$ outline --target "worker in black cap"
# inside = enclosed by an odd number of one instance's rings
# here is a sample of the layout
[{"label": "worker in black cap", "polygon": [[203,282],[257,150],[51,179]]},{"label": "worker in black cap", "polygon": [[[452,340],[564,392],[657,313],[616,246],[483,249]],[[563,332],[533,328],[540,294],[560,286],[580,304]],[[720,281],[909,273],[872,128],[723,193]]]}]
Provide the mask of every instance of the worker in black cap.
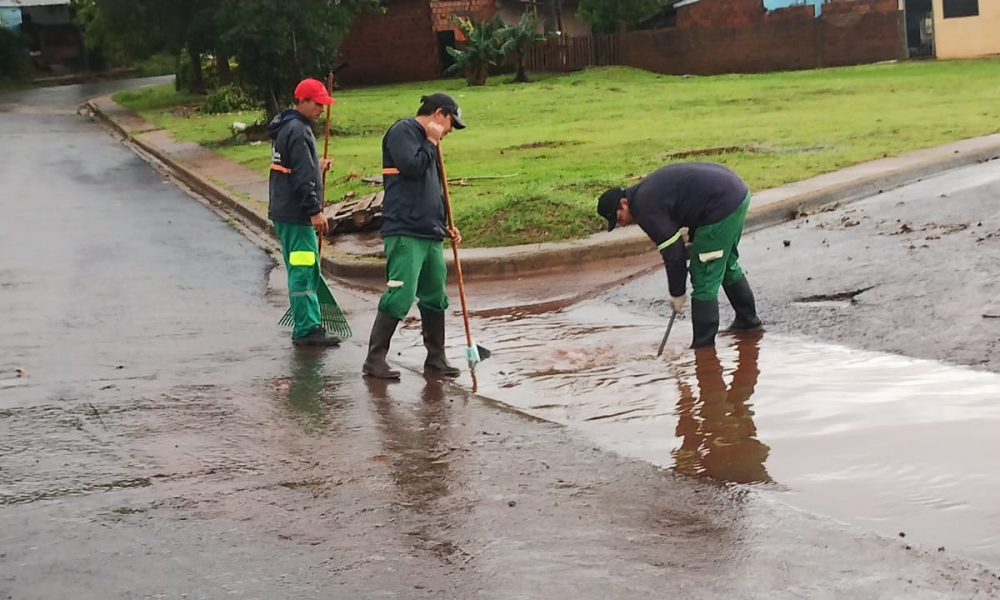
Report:
[{"label": "worker in black cap", "polygon": [[391,369],[385,360],[391,339],[399,322],[407,315],[415,300],[419,299],[423,339],[428,354],[423,369],[428,376],[457,377],[460,371],[445,360],[445,311],[448,306],[446,287],[447,272],[442,243],[446,236],[458,244],[461,239],[458,230],[447,221],[443,187],[438,165],[438,143],[453,130],[466,128],[461,109],[453,98],[441,92],[422,97],[417,116],[396,122],[383,137],[382,151],[384,194],[381,223],[381,230],[387,261],[387,288],[380,301],[370,337],[369,350],[362,370],[365,375],[382,379],[399,379],[399,371]]},{"label": "worker in black cap", "polygon": [[[750,188],[738,175],[721,165],[702,163],[684,163],[662,167],[631,188],[611,188],[598,199],[597,212],[608,221],[608,232],[620,225],[638,224],[656,245],[665,263],[672,309],[679,313],[684,310],[687,273],[690,269],[692,289],[691,316],[693,328],[692,348],[714,346],[719,326],[718,290],[723,288],[736,314],[730,332],[761,330],[762,324],[757,315],[753,292],[739,264],[738,246],[751,200]],[[681,230],[686,227],[693,242],[689,270]]]}]

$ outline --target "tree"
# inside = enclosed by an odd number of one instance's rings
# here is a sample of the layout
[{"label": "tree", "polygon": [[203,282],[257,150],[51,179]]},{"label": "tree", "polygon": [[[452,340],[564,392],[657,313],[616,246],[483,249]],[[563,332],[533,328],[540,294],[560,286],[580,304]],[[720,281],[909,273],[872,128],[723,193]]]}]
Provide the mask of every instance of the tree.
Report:
[{"label": "tree", "polygon": [[548,35],[538,32],[539,20],[529,12],[524,12],[518,23],[505,29],[502,34],[504,41],[500,51],[506,56],[513,54],[516,65],[516,73],[513,81],[523,83],[529,81],[527,77],[525,62],[526,55],[532,48],[548,39]]},{"label": "tree", "polygon": [[580,17],[591,26],[594,33],[601,34],[607,34],[616,32],[620,23],[629,28],[634,27],[638,22],[654,13],[658,9],[677,0],[580,0],[578,9]]},{"label": "tree", "polygon": [[27,71],[27,51],[22,36],[19,31],[0,26],[0,81],[7,79],[20,79]]},{"label": "tree", "polygon": [[202,69],[203,55],[214,50],[214,41],[218,35],[216,15],[222,0],[172,0],[168,2],[161,0],[74,0],[78,24],[83,28],[87,45],[91,48],[100,47],[104,53],[124,62],[133,59],[142,59],[161,51],[177,56],[186,51],[191,70],[188,86],[191,92],[203,93],[207,90]]},{"label": "tree", "polygon": [[295,84],[304,77],[322,77],[334,66],[336,53],[355,15],[361,11],[378,7],[378,0],[74,0],[89,43],[117,49],[127,58],[141,58],[156,52],[169,52],[175,56],[185,55],[185,64],[177,79],[193,92],[204,92],[209,85],[203,69],[204,59],[214,57],[219,81],[224,85],[233,77],[228,68],[230,58],[234,58],[239,67],[236,77],[239,85],[265,106],[270,117],[289,104]]},{"label": "tree", "polygon": [[296,82],[307,77],[323,77],[335,65],[337,49],[347,34],[350,25],[356,15],[365,10],[375,10],[378,6],[376,0],[225,0],[220,19],[222,23],[221,45],[235,56],[239,65],[239,82],[255,97],[263,102],[270,117],[289,104]]},{"label": "tree", "polygon": [[462,48],[447,47],[447,51],[454,60],[454,64],[448,69],[448,73],[463,73],[469,85],[476,86],[485,84],[488,78],[490,67],[495,66],[504,56],[503,47],[506,37],[506,26],[499,17],[482,22],[463,17],[455,17],[455,21],[466,40]]}]

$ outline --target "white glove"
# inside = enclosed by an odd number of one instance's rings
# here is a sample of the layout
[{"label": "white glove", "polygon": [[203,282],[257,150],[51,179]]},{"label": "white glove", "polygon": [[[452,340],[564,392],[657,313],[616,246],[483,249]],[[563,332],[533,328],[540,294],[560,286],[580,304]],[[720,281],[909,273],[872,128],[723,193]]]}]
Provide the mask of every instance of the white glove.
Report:
[{"label": "white glove", "polygon": [[679,297],[670,297],[670,303],[671,307],[675,313],[683,313],[686,301],[686,296],[683,295]]}]

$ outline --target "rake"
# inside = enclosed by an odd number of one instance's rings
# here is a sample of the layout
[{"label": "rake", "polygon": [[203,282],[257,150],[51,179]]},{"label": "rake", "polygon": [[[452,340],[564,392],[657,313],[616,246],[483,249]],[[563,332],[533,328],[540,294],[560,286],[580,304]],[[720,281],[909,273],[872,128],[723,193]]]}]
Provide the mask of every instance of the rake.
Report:
[{"label": "rake", "polygon": [[[317,233],[318,248],[317,253],[319,257],[316,267],[319,271],[317,294],[320,310],[320,323],[328,331],[343,339],[351,337],[352,331],[343,312],[337,303],[322,274],[322,256],[321,251],[323,236]],[[325,139],[324,144],[324,159],[328,158],[330,135],[331,106],[329,104],[326,108]],[[294,327],[294,316],[290,307],[279,321],[278,326],[289,328]],[[328,92],[332,95],[334,84],[334,71],[329,72],[327,84]],[[324,191],[327,173],[325,170],[322,175]]]}]

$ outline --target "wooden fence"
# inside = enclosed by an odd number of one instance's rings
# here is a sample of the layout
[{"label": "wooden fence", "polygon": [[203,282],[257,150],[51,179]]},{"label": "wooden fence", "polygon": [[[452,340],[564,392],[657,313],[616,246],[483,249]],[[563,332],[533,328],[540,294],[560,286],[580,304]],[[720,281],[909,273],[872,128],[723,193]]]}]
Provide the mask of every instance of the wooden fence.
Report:
[{"label": "wooden fence", "polygon": [[526,57],[526,66],[529,71],[572,71],[594,66],[619,65],[619,43],[616,34],[607,35],[583,36],[576,37],[562,36],[548,40],[532,49]]}]

